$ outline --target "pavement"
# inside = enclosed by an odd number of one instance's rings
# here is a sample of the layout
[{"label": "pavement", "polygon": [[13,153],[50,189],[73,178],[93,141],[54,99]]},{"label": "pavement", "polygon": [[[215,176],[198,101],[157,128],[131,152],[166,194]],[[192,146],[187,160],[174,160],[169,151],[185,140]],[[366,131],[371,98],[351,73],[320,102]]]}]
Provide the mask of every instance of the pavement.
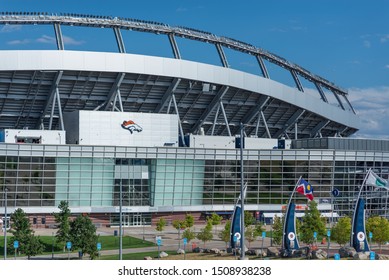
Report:
[{"label": "pavement", "polygon": [[[162,239],[162,245],[160,248],[161,251],[174,251],[179,248],[184,248],[182,240],[179,240],[177,230],[171,226],[166,226],[163,233],[156,231],[155,226],[149,226],[131,227],[123,227],[123,238],[130,236],[156,243],[156,236],[160,236]],[[224,228],[224,224],[218,226],[215,233],[215,227],[213,230],[214,238],[205,244],[197,239],[193,240],[190,245],[186,245],[186,251],[190,251],[193,243],[196,247],[226,249],[226,243],[218,239],[218,233]],[[271,239],[267,237],[263,238],[259,237],[254,241],[250,243],[250,249],[266,248],[272,245],[271,243]],[[122,249],[122,254],[144,252],[153,252],[158,251],[158,246],[156,245],[151,247],[136,248],[126,249]],[[102,227],[97,229],[97,234],[103,236],[112,236],[120,231],[118,227]],[[330,243],[330,248],[327,247],[328,244],[320,244],[316,244],[319,248],[329,252],[330,256],[333,256],[338,251],[341,246],[336,243]],[[55,235],[56,231],[55,229],[40,228],[33,228],[36,236],[48,236]],[[78,252],[73,252],[71,253],[55,254],[53,259],[59,259],[78,258]],[[100,251],[101,255],[119,255],[119,248],[116,250],[104,250]],[[53,258],[52,254],[31,257],[31,259],[43,259],[47,260]],[[192,228],[195,232],[199,232],[199,230],[206,225],[196,225]],[[384,253],[389,253],[389,245],[382,245]],[[371,249],[377,252],[379,251],[377,244],[372,244]],[[17,257],[17,259],[26,259],[26,257]],[[269,231],[270,227],[265,229]],[[247,241],[245,246],[248,246]]]}]

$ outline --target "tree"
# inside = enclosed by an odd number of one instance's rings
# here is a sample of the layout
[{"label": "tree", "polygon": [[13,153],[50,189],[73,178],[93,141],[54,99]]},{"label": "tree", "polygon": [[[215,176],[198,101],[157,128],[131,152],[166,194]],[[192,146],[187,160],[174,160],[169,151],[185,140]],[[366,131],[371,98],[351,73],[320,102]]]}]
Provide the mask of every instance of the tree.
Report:
[{"label": "tree", "polygon": [[366,230],[373,233],[373,240],[379,245],[380,253],[382,249],[382,246],[384,243],[389,241],[389,221],[385,218],[377,216],[375,216],[369,218],[366,223]]},{"label": "tree", "polygon": [[[16,240],[19,242],[19,246],[18,250],[19,252],[28,256],[28,260],[32,256],[43,253],[43,245],[39,238],[34,236],[34,233],[29,222],[29,220],[25,212],[21,208],[17,208],[10,218],[11,220],[11,227],[10,232],[14,236],[10,240],[10,245]],[[13,246],[10,246],[8,248],[13,248]]]},{"label": "tree", "polygon": [[210,218],[211,221],[213,226],[215,226],[215,234],[217,234],[217,224],[218,226],[221,222],[223,218],[224,217],[217,215],[219,214],[213,213],[212,214]]},{"label": "tree", "polygon": [[351,221],[350,217],[343,217],[338,220],[338,221],[334,226],[332,229],[331,235],[331,239],[338,243],[338,244],[342,246],[347,244],[350,240],[351,228]]},{"label": "tree", "polygon": [[213,238],[212,229],[212,221],[209,219],[207,222],[206,226],[202,229],[200,231],[197,235],[197,239],[203,241],[205,247],[205,243]]},{"label": "tree", "polygon": [[32,234],[28,236],[27,244],[26,242],[23,252],[23,253],[28,256],[28,260],[32,256],[38,255],[43,253],[44,247],[43,243],[41,242],[39,237],[38,237],[33,234]]},{"label": "tree", "polygon": [[218,235],[220,239],[226,243],[226,249],[228,246],[229,241],[230,243],[231,232],[230,234],[231,228],[231,222],[232,221],[228,220],[225,225],[224,229],[221,231],[220,231]]},{"label": "tree", "polygon": [[272,229],[272,233],[273,243],[276,245],[281,245],[282,243],[283,231],[284,215],[281,217],[275,215],[273,221]]},{"label": "tree", "polygon": [[252,226],[248,226],[245,230],[245,239],[247,240],[249,244],[249,249],[251,246],[251,242],[255,241],[256,237],[258,236],[256,231],[254,227]]},{"label": "tree", "polygon": [[323,235],[326,233],[325,221],[325,218],[321,217],[321,215],[317,207],[317,203],[314,201],[310,201],[306,210],[304,216],[302,220],[301,231],[301,241],[302,241],[307,244],[313,244],[314,242],[314,238],[313,234],[316,230],[318,236]]},{"label": "tree", "polygon": [[186,228],[192,228],[194,224],[194,217],[190,214],[186,214],[185,219],[185,224]]},{"label": "tree", "polygon": [[244,211],[244,220],[245,228],[247,228],[249,226],[254,224],[255,220],[255,219],[251,212],[247,211]]},{"label": "tree", "polygon": [[188,245],[194,238],[195,240],[196,236],[195,232],[190,229],[191,228],[186,228],[183,233],[182,236],[182,237],[187,239]]},{"label": "tree", "polygon": [[158,232],[162,232],[164,229],[167,223],[165,219],[161,217],[158,221],[156,225],[156,229]]},{"label": "tree", "polygon": [[185,229],[186,224],[185,220],[173,220],[172,224],[174,228],[178,231],[178,245],[179,249],[180,247],[181,241],[180,243],[181,238],[180,236],[182,228],[183,229]]},{"label": "tree", "polygon": [[95,259],[98,255],[98,251],[96,246],[98,239],[98,235],[96,235],[96,228],[89,217],[80,215],[74,220],[70,224],[70,239],[73,245],[72,246],[73,248],[77,248],[84,254],[89,254],[90,259]]},{"label": "tree", "polygon": [[61,201],[58,207],[61,211],[58,213],[53,213],[55,220],[55,221],[58,225],[58,229],[56,235],[57,244],[58,243],[62,243],[63,245],[63,249],[65,252],[65,246],[66,242],[70,240],[70,235],[69,237],[70,229],[70,221],[69,219],[71,215],[71,212],[67,201]]}]

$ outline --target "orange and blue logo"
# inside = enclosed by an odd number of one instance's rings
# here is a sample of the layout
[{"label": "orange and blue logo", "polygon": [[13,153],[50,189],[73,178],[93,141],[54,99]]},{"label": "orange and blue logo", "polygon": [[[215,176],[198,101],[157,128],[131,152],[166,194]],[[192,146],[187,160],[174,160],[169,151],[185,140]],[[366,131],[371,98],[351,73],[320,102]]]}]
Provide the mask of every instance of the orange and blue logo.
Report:
[{"label": "orange and blue logo", "polygon": [[130,131],[130,132],[132,135],[134,131],[139,132],[141,132],[143,130],[142,127],[137,124],[133,121],[131,120],[127,120],[129,121],[123,121],[123,123],[121,125],[122,128],[127,130]]}]

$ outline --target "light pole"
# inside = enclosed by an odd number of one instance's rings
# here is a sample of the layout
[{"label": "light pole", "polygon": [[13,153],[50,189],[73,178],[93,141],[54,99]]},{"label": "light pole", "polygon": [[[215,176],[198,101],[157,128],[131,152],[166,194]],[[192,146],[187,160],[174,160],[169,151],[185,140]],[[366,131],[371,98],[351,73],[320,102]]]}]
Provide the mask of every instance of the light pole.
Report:
[{"label": "light pole", "polygon": [[240,246],[241,244],[241,260],[245,260],[245,230],[244,225],[245,227],[244,220],[244,189],[243,191],[244,186],[243,157],[243,147],[244,143],[243,134],[244,127],[243,123],[240,123],[240,178],[241,176],[240,185],[241,205],[241,238],[242,240]]},{"label": "light pole", "polygon": [[6,260],[7,256],[7,228],[8,224],[7,213],[7,193],[8,189],[6,188],[5,187],[4,192],[5,198],[4,213],[5,218],[3,223],[4,229],[4,260]]},{"label": "light pole", "polygon": [[54,232],[52,232],[52,259],[54,259]]},{"label": "light pole", "polygon": [[145,218],[142,218],[143,233],[143,243],[145,240]]},{"label": "light pole", "polygon": [[119,260],[122,260],[122,179],[120,179],[120,183],[119,198],[119,224],[120,222],[119,227]]}]

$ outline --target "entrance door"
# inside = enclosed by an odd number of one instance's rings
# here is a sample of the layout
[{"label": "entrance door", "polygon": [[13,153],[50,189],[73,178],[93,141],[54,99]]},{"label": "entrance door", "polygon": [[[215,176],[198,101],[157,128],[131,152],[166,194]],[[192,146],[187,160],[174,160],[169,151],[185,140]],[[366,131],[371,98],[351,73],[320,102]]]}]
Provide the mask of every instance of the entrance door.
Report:
[{"label": "entrance door", "polygon": [[126,227],[130,226],[130,215],[123,215],[122,218],[122,225]]},{"label": "entrance door", "polygon": [[142,224],[142,216],[139,214],[134,214],[133,217],[133,221],[132,226],[141,226]]}]

